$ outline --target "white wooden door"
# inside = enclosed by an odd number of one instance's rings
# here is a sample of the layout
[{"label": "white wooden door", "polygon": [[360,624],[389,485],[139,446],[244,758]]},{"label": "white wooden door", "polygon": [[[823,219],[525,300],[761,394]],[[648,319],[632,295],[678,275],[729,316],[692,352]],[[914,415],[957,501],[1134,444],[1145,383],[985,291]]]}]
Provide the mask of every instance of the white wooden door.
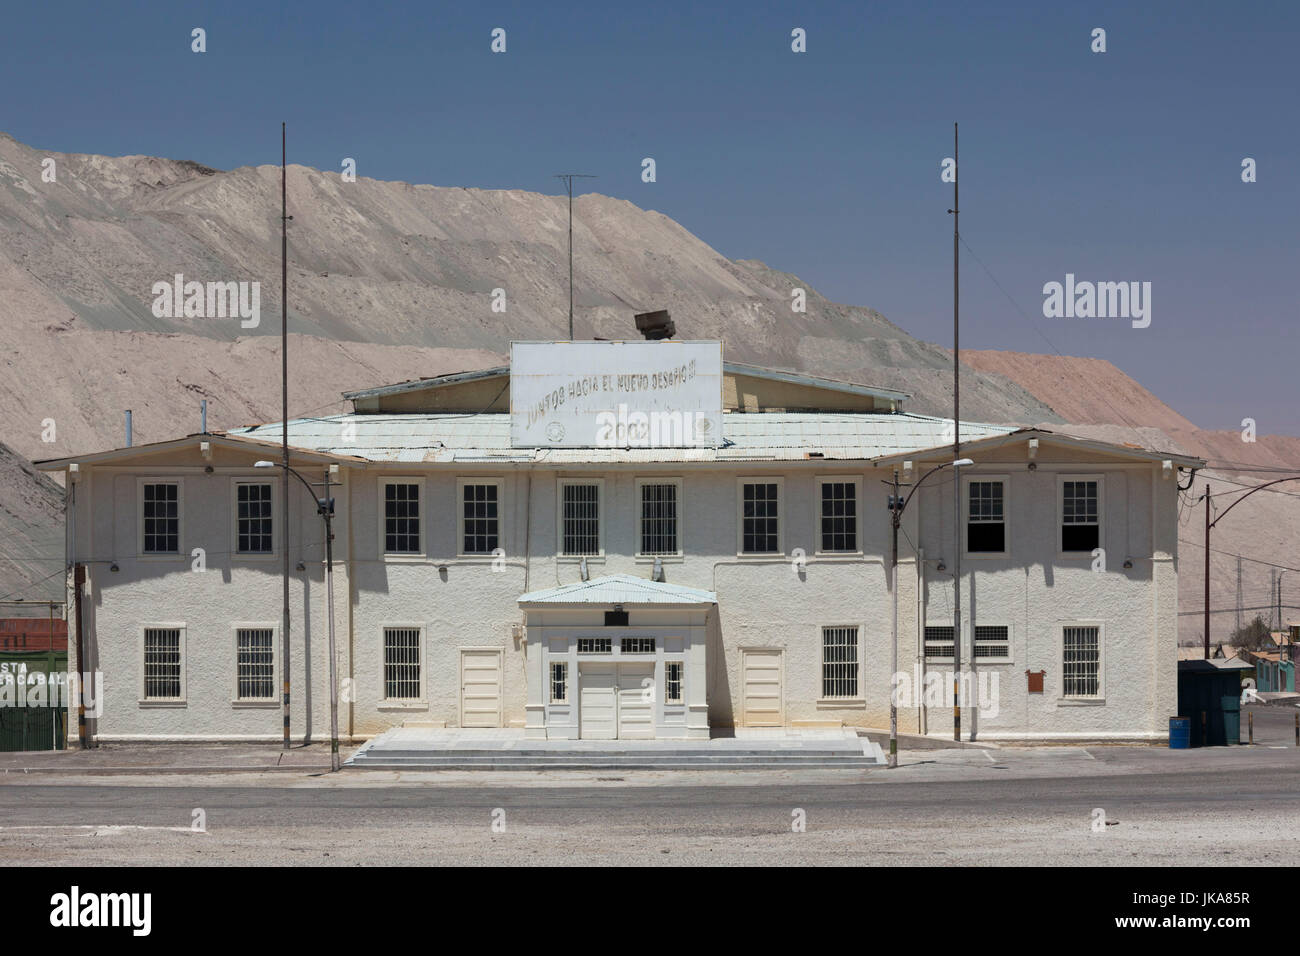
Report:
[{"label": "white wooden door", "polygon": [[783,651],[779,649],[742,649],[743,712],[742,723],[744,727],[778,727],[783,725]]},{"label": "white wooden door", "polygon": [[616,697],[617,665],[611,663],[601,664],[588,663],[580,665],[579,678],[580,736],[585,739],[615,739],[617,735],[617,702]]},{"label": "white wooden door", "polygon": [[654,686],[654,663],[639,663],[618,665],[618,739],[651,739],[655,737],[654,717],[656,690]]},{"label": "white wooden door", "polygon": [[466,728],[483,727],[500,727],[502,722],[502,653],[500,649],[461,650],[461,726]]}]

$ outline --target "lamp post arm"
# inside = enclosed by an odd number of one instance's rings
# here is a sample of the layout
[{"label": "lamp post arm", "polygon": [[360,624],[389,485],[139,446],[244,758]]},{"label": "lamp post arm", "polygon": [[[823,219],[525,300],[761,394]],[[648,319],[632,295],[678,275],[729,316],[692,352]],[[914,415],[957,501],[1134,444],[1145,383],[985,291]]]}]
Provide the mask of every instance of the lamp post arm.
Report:
[{"label": "lamp post arm", "polygon": [[1255,487],[1245,493],[1231,504],[1216,518],[1208,524],[1208,528],[1212,528],[1228,514],[1238,504],[1257,492],[1279,483],[1290,481],[1300,480],[1300,476],[1290,476],[1277,479]]}]

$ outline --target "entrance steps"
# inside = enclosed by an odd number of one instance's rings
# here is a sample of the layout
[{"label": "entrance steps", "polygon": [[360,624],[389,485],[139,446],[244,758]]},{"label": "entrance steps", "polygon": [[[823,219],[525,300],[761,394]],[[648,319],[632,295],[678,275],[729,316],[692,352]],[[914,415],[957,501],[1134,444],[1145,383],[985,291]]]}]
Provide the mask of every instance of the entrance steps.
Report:
[{"label": "entrance steps", "polygon": [[422,731],[412,728],[399,728],[377,736],[345,761],[344,768],[402,770],[572,770],[595,771],[657,770],[863,770],[885,765],[883,749],[877,744],[850,731],[804,731],[702,740],[540,740],[525,738],[520,730],[503,730],[488,738],[480,731],[461,734],[454,730]]}]

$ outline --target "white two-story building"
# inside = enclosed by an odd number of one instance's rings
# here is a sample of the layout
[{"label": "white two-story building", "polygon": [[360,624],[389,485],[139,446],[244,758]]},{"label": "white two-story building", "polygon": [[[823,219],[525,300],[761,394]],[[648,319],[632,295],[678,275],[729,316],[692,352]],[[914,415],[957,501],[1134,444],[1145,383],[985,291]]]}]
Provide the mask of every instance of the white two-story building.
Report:
[{"label": "white two-story building", "polygon": [[[1176,704],[1177,510],[1179,475],[1203,463],[1163,452],[1079,440],[1041,430],[961,423],[960,514],[954,515],[953,470],[945,467],[925,478],[902,515],[898,570],[898,667],[891,666],[890,482],[896,470],[905,489],[954,456],[952,421],[906,413],[900,392],[719,362],[718,411],[703,442],[652,447],[566,442],[545,403],[511,409],[511,367],[455,374],[352,393],[353,414],[288,422],[291,465],[310,481],[335,483],[334,606],[342,734],[357,740],[406,722],[449,727],[521,727],[536,738],[696,738],[742,726],[886,726],[894,692],[902,731],[952,736],[954,569],[961,563],[961,669],[975,657],[979,698],[963,710],[963,731],[976,719],[981,739],[1162,739]],[[71,571],[85,578],[80,601],[70,601],[70,635],[79,625],[87,669],[103,671],[102,712],[91,725],[101,739],[280,739],[282,668],[290,668],[293,736],[329,736],[324,524],[307,489],[295,479],[284,502],[279,470],[254,463],[280,460],[281,425],[268,424],[41,462],[66,477]],[[281,654],[283,550],[291,566],[289,659]],[[666,368],[686,342],[634,343]],[[584,377],[557,344],[551,374]]]}]

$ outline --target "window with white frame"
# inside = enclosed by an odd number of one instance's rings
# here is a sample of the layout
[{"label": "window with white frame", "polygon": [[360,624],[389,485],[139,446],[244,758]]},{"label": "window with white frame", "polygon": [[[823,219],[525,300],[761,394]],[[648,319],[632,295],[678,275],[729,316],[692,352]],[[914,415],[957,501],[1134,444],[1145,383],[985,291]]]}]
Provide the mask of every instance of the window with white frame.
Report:
[{"label": "window with white frame", "polygon": [[740,483],[740,553],[745,554],[777,554],[781,553],[780,538],[781,481],[777,479],[743,479]]},{"label": "window with white frame", "polygon": [[568,679],[568,662],[552,662],[550,666],[551,703],[567,703]]},{"label": "window with white frame", "polygon": [[383,658],[384,698],[388,700],[405,701],[421,699],[421,670],[422,664],[421,629],[417,627],[384,627]]},{"label": "window with white frame", "polygon": [[1010,659],[1010,634],[1009,627],[1005,625],[975,625],[974,630],[974,657],[978,659]]},{"label": "window with white frame", "polygon": [[683,679],[684,661],[666,661],[664,665],[665,679],[665,704],[681,704],[683,699]]},{"label": "window with white frame", "polygon": [[612,639],[607,637],[601,638],[594,638],[590,637],[584,638],[580,637],[577,641],[577,650],[578,654],[599,653],[607,654],[612,652]]},{"label": "window with white frame", "polygon": [[1061,548],[1063,552],[1090,552],[1100,547],[1100,480],[1093,478],[1067,478],[1061,481]]},{"label": "window with white frame", "polygon": [[855,552],[859,551],[858,538],[858,515],[859,481],[853,478],[822,478],[818,480],[819,492],[820,551],[825,552]]},{"label": "window with white frame", "polygon": [[854,698],[858,696],[858,628],[854,626],[822,627],[822,698]]},{"label": "window with white frame", "polygon": [[654,654],[656,649],[656,637],[622,637],[620,641],[620,652],[624,654]]},{"label": "window with white frame", "polygon": [[970,554],[1003,554],[1006,550],[1005,481],[999,480],[970,479],[967,483],[967,502],[966,549]]},{"label": "window with white frame", "polygon": [[273,547],[272,484],[268,482],[252,482],[240,481],[235,483],[236,535],[236,553],[271,553]]},{"label": "window with white frame", "polygon": [[598,556],[602,551],[601,528],[602,505],[601,500],[602,483],[598,481],[592,482],[561,480],[560,485],[560,514],[561,556]]},{"label": "window with white frame", "polygon": [[677,555],[681,553],[679,522],[680,494],[681,484],[679,480],[639,480],[639,555]]},{"label": "window with white frame", "polygon": [[1067,625],[1062,627],[1062,693],[1064,697],[1095,698],[1101,695],[1101,628],[1096,625]]},{"label": "window with white frame", "polygon": [[242,701],[273,701],[275,697],[275,687],[274,628],[238,627],[236,631],[236,699]]},{"label": "window with white frame", "polygon": [[180,700],[184,698],[183,656],[184,652],[183,629],[179,627],[145,627],[143,633],[143,659],[142,663],[143,695],[144,700]]},{"label": "window with white frame", "polygon": [[954,627],[950,625],[927,625],[924,630],[924,652],[927,659],[952,659],[954,655]]},{"label": "window with white frame", "polygon": [[421,552],[421,502],[423,483],[417,480],[387,479],[381,481],[381,492],[383,511],[383,551],[389,554],[415,554]]},{"label": "window with white frame", "polygon": [[460,553],[468,555],[491,555],[501,544],[501,514],[502,482],[498,480],[475,480],[463,479],[459,481],[461,510],[459,527]]},{"label": "window with white frame", "polygon": [[180,531],[180,486],[178,481],[148,481],[140,483],[141,531],[141,551],[146,554],[178,554]]}]

